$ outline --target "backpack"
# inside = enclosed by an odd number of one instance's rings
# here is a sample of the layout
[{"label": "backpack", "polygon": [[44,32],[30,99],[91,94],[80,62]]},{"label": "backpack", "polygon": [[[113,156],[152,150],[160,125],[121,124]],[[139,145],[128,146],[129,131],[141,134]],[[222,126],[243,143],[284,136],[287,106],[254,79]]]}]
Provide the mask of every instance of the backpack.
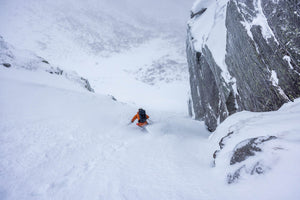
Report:
[{"label": "backpack", "polygon": [[139,118],[140,118],[138,122],[141,123],[147,122],[146,121],[147,119],[145,110],[141,109],[139,111]]}]

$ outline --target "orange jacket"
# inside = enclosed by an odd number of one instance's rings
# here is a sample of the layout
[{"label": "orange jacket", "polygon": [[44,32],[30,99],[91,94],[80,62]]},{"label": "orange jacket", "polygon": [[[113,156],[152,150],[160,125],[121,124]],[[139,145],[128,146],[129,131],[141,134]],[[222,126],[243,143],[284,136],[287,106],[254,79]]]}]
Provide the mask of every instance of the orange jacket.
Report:
[{"label": "orange jacket", "polygon": [[[137,118],[139,122],[140,118],[138,111],[137,114],[133,117],[131,121],[133,123]],[[148,120],[149,117],[146,113],[146,117]],[[143,124],[142,122],[141,124]]]}]

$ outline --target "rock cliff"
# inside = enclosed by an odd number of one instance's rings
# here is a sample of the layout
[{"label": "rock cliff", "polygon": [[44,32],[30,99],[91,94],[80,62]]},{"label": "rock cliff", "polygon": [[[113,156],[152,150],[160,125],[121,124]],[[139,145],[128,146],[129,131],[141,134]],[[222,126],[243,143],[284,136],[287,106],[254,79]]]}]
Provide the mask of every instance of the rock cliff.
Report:
[{"label": "rock cliff", "polygon": [[289,1],[279,0],[275,1],[263,0],[220,0],[212,1],[198,0],[193,6],[187,32],[187,58],[189,67],[192,105],[195,119],[204,120],[210,131],[214,131],[219,123],[223,121],[230,115],[238,111],[247,110],[256,112],[277,110],[286,102],[291,101],[300,96],[300,2],[295,0]]}]

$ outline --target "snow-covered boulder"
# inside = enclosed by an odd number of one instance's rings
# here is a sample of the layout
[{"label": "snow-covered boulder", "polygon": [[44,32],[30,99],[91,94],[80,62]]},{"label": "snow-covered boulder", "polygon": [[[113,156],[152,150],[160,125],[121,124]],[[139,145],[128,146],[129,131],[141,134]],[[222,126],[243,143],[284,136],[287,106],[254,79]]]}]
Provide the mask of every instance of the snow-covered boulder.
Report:
[{"label": "snow-covered boulder", "polygon": [[[295,102],[291,102],[285,105],[277,111],[256,113],[245,111],[232,115],[225,120],[215,131],[210,138],[215,150],[213,156],[215,169],[220,172],[228,184],[236,183],[241,181],[247,181],[263,174],[269,177],[278,178],[279,175],[285,175],[285,180],[289,179],[288,177],[293,175],[298,168],[292,164],[299,162],[298,156],[300,147],[299,136],[300,127],[298,122],[300,110],[300,99],[296,99]],[[286,172],[288,168],[290,171]]]},{"label": "snow-covered boulder", "polygon": [[29,51],[16,49],[11,45],[4,41],[3,37],[0,35],[0,66],[8,68],[24,69],[32,71],[38,71],[47,72],[56,75],[60,75],[73,82],[85,88],[90,92],[94,92],[93,88],[90,85],[88,80],[84,78],[79,76],[76,72],[72,71],[67,71],[63,70],[58,67],[53,66],[46,60],[40,57]]},{"label": "snow-covered boulder", "polygon": [[191,12],[191,18],[188,24],[187,49],[187,56],[189,65],[192,105],[196,119],[205,120],[209,130],[214,131],[219,123],[223,121],[230,115],[238,111],[246,110],[255,112],[277,110],[286,102],[291,101],[300,96],[300,45],[299,38],[300,20],[299,5],[296,1],[288,1],[280,0],[276,1],[262,0],[220,0],[212,1],[198,0],[194,5]]}]

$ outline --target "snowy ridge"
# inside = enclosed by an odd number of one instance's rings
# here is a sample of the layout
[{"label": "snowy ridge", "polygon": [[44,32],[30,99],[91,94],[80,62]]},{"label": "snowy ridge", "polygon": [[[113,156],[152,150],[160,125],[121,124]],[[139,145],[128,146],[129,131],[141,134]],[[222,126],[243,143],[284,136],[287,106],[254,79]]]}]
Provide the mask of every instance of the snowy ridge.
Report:
[{"label": "snowy ridge", "polygon": [[[94,92],[89,83],[87,79],[81,77],[74,71],[67,71],[63,70],[58,67],[54,67],[46,60],[42,58],[37,56],[33,53],[29,51],[16,49],[11,45],[5,42],[0,35],[0,63],[1,67],[13,68],[16,69],[30,71],[34,73],[25,72],[23,73],[32,77],[32,79],[37,79],[41,81],[43,79],[38,78],[37,74],[42,74],[46,72],[52,74],[56,75],[60,75],[66,79],[72,82],[72,84],[77,84],[92,92]],[[19,74],[16,70],[15,72]]]}]

